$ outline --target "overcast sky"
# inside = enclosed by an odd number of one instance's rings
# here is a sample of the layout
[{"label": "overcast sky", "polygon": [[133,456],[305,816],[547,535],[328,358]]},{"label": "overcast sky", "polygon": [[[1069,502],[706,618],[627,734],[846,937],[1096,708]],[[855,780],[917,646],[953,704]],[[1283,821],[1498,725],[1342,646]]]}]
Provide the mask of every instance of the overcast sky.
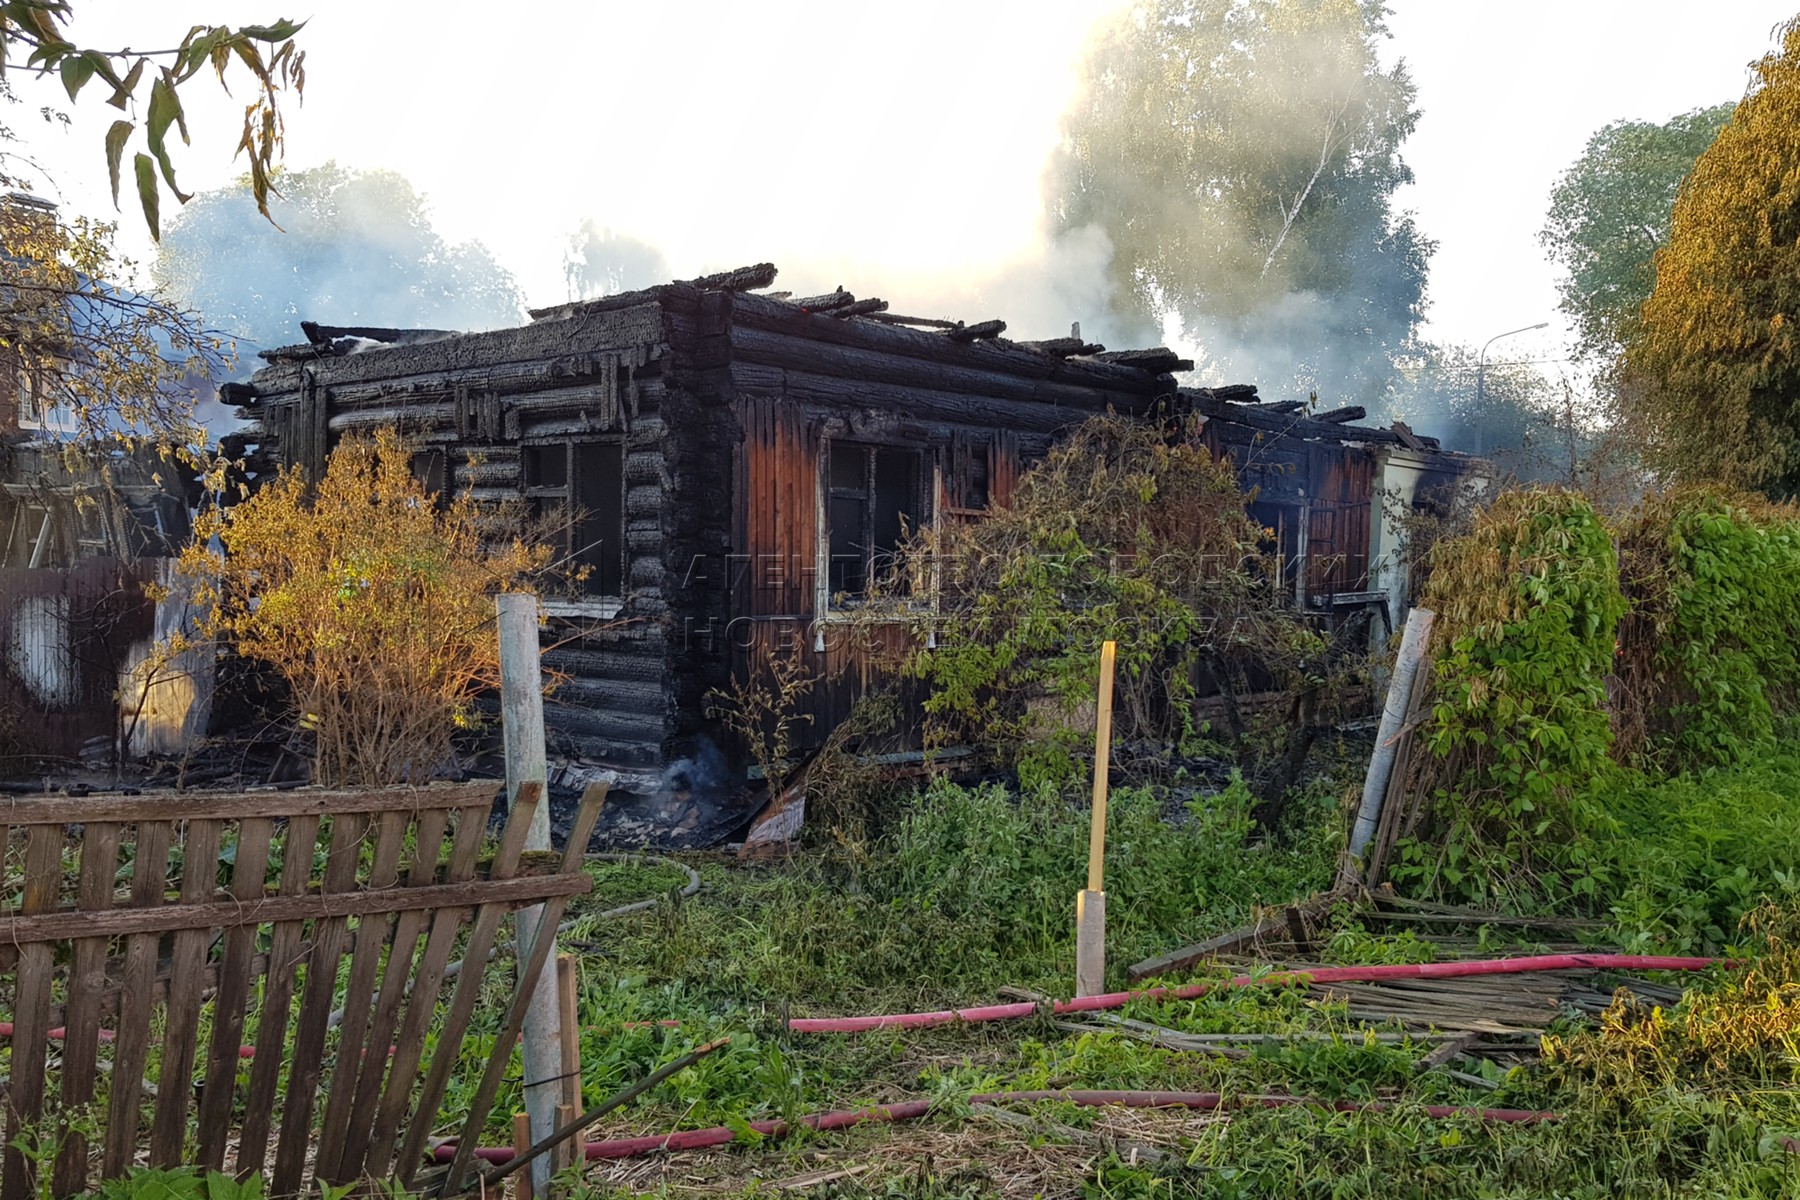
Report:
[{"label": "overcast sky", "polygon": [[[288,164],[395,168],[428,195],[440,229],[453,240],[480,238],[518,277],[533,305],[563,301],[562,248],[582,217],[659,244],[679,277],[765,259],[782,266],[782,287],[880,291],[902,312],[909,296],[945,296],[945,281],[989,278],[1042,245],[1040,181],[1088,30],[1116,0],[916,0],[909,4],[706,2],[667,3],[407,4],[315,0],[304,10],[271,0],[82,1],[75,36],[86,45],[161,48],[191,22],[308,18],[306,104],[288,111]],[[1471,343],[1555,316],[1554,276],[1536,240],[1551,185],[1599,126],[1622,117],[1655,119],[1742,95],[1749,64],[1800,0],[1394,0],[1387,54],[1409,63],[1424,116],[1403,152],[1419,180],[1400,197],[1440,246],[1431,267],[1428,336]],[[9,116],[61,182],[63,201],[76,211],[109,211],[100,134],[113,113],[91,96],[67,134]],[[228,158],[242,106],[199,77],[186,90],[196,145],[178,160],[185,188],[218,187],[243,169]],[[1559,356],[1561,328],[1511,340],[1493,356]],[[969,319],[1035,313],[1030,296],[984,293]],[[145,253],[140,217],[128,210],[122,222],[136,252]]]}]

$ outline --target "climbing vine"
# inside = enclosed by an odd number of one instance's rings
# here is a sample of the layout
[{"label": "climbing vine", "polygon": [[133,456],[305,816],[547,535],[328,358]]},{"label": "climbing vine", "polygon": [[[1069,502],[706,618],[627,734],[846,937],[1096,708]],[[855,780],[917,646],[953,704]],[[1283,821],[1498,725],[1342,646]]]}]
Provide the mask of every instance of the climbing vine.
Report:
[{"label": "climbing vine", "polygon": [[[1437,791],[1431,836],[1404,845],[1396,877],[1433,877],[1447,891],[1485,899],[1495,890],[1533,890],[1543,869],[1578,867],[1586,833],[1604,820],[1594,792],[1610,769],[1613,737],[1606,702],[1617,624],[1626,611],[1610,531],[1585,498],[1568,491],[1534,489],[1505,493],[1475,519],[1470,532],[1434,547],[1424,604],[1438,612],[1435,700],[1427,741],[1434,758],[1425,781]],[[1577,889],[1595,885],[1576,871]]]},{"label": "climbing vine", "polygon": [[1620,629],[1618,723],[1621,759],[1678,770],[1735,764],[1772,745],[1780,718],[1794,711],[1800,667],[1800,510],[1713,488],[1693,488],[1645,501],[1621,529],[1622,579],[1633,610]]}]

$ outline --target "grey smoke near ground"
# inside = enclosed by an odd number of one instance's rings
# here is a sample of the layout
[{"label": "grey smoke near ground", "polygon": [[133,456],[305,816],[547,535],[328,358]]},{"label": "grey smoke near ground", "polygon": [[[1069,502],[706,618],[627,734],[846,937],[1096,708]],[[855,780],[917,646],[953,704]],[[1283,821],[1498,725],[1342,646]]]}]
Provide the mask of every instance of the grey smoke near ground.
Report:
[{"label": "grey smoke near ground", "polygon": [[691,793],[710,796],[721,795],[736,784],[725,755],[712,740],[703,736],[699,740],[694,754],[671,763],[663,771],[658,791],[659,796],[667,797],[677,793]]}]

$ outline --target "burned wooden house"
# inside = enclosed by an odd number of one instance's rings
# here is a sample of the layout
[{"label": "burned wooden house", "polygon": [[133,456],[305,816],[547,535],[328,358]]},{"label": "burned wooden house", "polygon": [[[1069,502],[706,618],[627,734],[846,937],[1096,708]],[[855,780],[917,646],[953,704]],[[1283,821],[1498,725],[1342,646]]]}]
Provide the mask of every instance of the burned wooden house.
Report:
[{"label": "burned wooden house", "polygon": [[[458,335],[305,325],[307,343],[263,354],[270,365],[221,396],[251,419],[243,443],[257,472],[292,464],[316,475],[339,437],[394,424],[416,445],[415,471],[433,487],[579,513],[565,534],[567,558],[588,567],[583,594],[545,600],[553,621],[589,622],[590,632],[550,648],[545,662],[566,677],[545,708],[551,751],[566,783],[612,771],[626,791],[657,797],[741,788],[744,765],[718,754],[707,698],[747,663],[796,644],[821,659],[854,653],[826,634],[863,589],[876,558],[895,545],[903,525],[951,515],[971,519],[1006,501],[1017,480],[1063,431],[1106,410],[1136,416],[1191,407],[1206,416],[1216,450],[1237,456],[1270,505],[1269,525],[1291,542],[1302,603],[1386,603],[1371,575],[1371,555],[1382,553],[1374,494],[1395,461],[1418,455],[1421,472],[1459,469],[1431,444],[1396,431],[1359,428],[1331,414],[1308,418],[1253,404],[1253,390],[1183,391],[1172,373],[1191,367],[1168,350],[1106,352],[1077,338],[1012,343],[998,320],[975,324],[904,317],[842,291],[806,298],[764,293],[775,272],[768,266],[536,311],[526,327]],[[838,681],[807,694],[801,741],[821,739],[846,712],[861,680],[854,664],[834,663],[822,673]],[[690,810],[646,804],[644,822],[663,833],[695,818]]]}]

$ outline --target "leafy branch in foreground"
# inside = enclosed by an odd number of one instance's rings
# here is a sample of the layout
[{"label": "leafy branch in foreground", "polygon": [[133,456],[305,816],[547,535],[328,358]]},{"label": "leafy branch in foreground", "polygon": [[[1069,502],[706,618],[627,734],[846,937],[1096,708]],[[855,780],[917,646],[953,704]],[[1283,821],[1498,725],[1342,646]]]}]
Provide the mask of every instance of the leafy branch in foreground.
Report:
[{"label": "leafy branch in foreground", "polygon": [[179,88],[210,66],[228,95],[231,71],[235,62],[252,80],[256,94],[246,109],[237,152],[247,157],[252,190],[260,212],[267,218],[272,169],[284,144],[284,123],[279,106],[280,92],[304,93],[304,53],[293,40],[304,24],[282,19],[268,25],[194,25],[174,48],[151,51],[103,50],[78,46],[63,33],[74,12],[73,0],[8,0],[0,5],[0,79],[11,69],[57,75],[72,103],[96,79],[112,90],[105,103],[136,116],[139,99],[147,91],[139,119],[115,119],[105,136],[105,152],[114,201],[118,201],[126,151],[141,132],[142,150],[133,153],[132,175],[151,236],[160,237],[160,192],[164,186],[183,204],[189,197],[178,186],[168,141],[173,128],[185,146],[191,144]]}]

